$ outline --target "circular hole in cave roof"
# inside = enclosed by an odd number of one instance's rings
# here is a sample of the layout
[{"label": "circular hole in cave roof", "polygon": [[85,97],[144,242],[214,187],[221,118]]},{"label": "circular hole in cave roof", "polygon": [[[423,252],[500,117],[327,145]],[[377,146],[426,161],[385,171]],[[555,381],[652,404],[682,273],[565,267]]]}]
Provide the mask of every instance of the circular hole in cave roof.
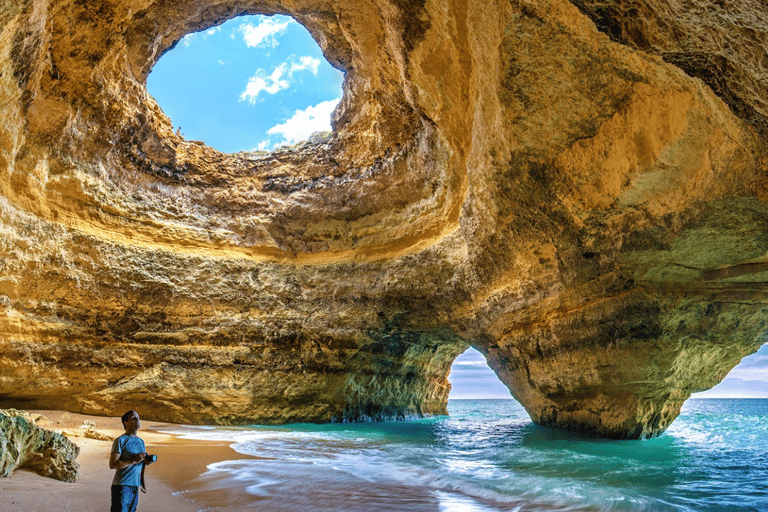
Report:
[{"label": "circular hole in cave roof", "polygon": [[330,131],[330,116],[341,97],[343,74],[328,63],[314,39],[303,26],[288,16],[258,16],[238,17],[205,31],[188,34],[158,60],[148,78],[147,89],[183,136],[189,140],[198,140],[225,153],[248,151],[269,150],[307,140],[313,133]]}]

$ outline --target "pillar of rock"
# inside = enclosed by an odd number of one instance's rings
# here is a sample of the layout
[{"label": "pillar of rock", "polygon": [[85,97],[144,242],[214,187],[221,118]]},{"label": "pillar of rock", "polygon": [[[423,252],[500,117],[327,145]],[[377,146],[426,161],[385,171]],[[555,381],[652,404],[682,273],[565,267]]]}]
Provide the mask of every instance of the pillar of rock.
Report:
[{"label": "pillar of rock", "polygon": [[[537,423],[615,437],[635,438],[663,433],[692,392],[709,388],[764,341],[768,259],[766,166],[768,35],[766,6],[755,0],[729,2],[730,18],[718,15],[718,2],[701,0],[682,17],[653,0],[642,1],[638,18],[623,1],[503,0],[7,0],[0,8],[0,333],[0,403],[113,415],[135,407],[148,419],[202,423],[235,423],[351,420],[445,413],[450,363],[470,344],[478,348]],[[330,63],[345,71],[344,97],[334,114],[331,138],[265,154],[226,154],[179,136],[144,86],[156,60],[183,36],[245,14],[289,14],[311,31]],[[685,27],[706,27],[692,35]]]}]

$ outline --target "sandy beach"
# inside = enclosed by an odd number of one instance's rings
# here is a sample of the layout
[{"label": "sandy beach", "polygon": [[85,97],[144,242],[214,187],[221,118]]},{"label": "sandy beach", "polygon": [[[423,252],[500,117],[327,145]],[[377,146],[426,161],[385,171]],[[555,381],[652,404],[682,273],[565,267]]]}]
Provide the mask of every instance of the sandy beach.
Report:
[{"label": "sandy beach", "polygon": [[[34,414],[41,414],[51,421],[39,425],[45,429],[63,431],[81,450],[77,460],[81,469],[79,480],[75,483],[65,483],[24,470],[16,470],[10,478],[0,479],[0,509],[4,512],[59,512],[108,511],[110,502],[110,486],[114,471],[108,468],[108,456],[112,441],[91,439],[72,435],[78,433],[86,420],[94,423],[96,431],[113,438],[123,433],[120,418],[99,417],[56,411],[28,411]],[[140,495],[139,510],[155,512],[195,512],[201,510],[227,510],[228,493],[201,493],[192,499],[188,493],[194,492],[193,480],[206,471],[207,464],[229,459],[243,459],[249,457],[236,453],[226,442],[186,440],[158,431],[175,425],[143,420],[139,436],[144,439],[148,452],[158,454],[158,462],[146,469],[147,493]]]},{"label": "sandy beach", "polygon": [[[295,460],[289,455],[270,457],[249,455],[237,452],[230,447],[232,440],[194,440],[166,433],[185,429],[180,425],[142,420],[139,434],[145,442],[148,453],[158,454],[158,461],[146,469],[147,494],[140,494],[138,512],[242,512],[249,511],[292,512],[296,510],[335,511],[374,511],[378,512],[496,510],[482,507],[475,500],[468,509],[460,497],[447,492],[437,495],[424,485],[402,486],[354,476],[355,468],[328,467]],[[44,477],[23,469],[15,471],[10,478],[0,480],[0,512],[106,512],[109,508],[111,482],[114,472],[107,467],[111,441],[84,437],[84,421],[96,424],[91,430],[113,439],[123,433],[120,418],[100,417],[55,411],[29,410],[30,415],[42,414],[49,420],[37,424],[43,428],[62,432],[80,447],[80,479],[75,483],[67,483]],[[319,446],[309,445],[309,451],[334,453],[340,448],[321,440]],[[232,471],[208,471],[208,466],[227,460]],[[258,476],[251,471],[253,461],[258,461]],[[269,485],[269,491],[261,492],[259,486]]]}]

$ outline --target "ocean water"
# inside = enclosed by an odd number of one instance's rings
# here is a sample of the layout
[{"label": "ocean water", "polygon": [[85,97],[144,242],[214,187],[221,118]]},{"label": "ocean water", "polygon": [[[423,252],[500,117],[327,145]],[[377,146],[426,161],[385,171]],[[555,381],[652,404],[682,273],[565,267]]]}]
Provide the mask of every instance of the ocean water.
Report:
[{"label": "ocean water", "polygon": [[230,439],[236,452],[256,457],[215,463],[194,482],[188,497],[230,493],[226,504],[210,505],[202,510],[316,511],[353,512],[626,511],[768,511],[768,399],[690,399],[669,429],[660,438],[634,441],[597,440],[533,425],[522,407],[513,400],[449,400],[449,416],[414,421],[355,424],[256,426],[245,428],[185,428],[173,432],[196,439]]}]

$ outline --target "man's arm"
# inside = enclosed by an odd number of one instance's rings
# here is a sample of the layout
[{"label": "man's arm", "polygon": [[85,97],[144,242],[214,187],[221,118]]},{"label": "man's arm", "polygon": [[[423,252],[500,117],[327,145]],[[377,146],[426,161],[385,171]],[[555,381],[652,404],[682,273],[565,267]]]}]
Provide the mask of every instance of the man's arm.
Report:
[{"label": "man's arm", "polygon": [[112,452],[109,459],[109,469],[121,469],[143,462],[146,455],[144,452],[137,454],[133,457],[129,459],[125,460],[120,460],[120,453]]}]

